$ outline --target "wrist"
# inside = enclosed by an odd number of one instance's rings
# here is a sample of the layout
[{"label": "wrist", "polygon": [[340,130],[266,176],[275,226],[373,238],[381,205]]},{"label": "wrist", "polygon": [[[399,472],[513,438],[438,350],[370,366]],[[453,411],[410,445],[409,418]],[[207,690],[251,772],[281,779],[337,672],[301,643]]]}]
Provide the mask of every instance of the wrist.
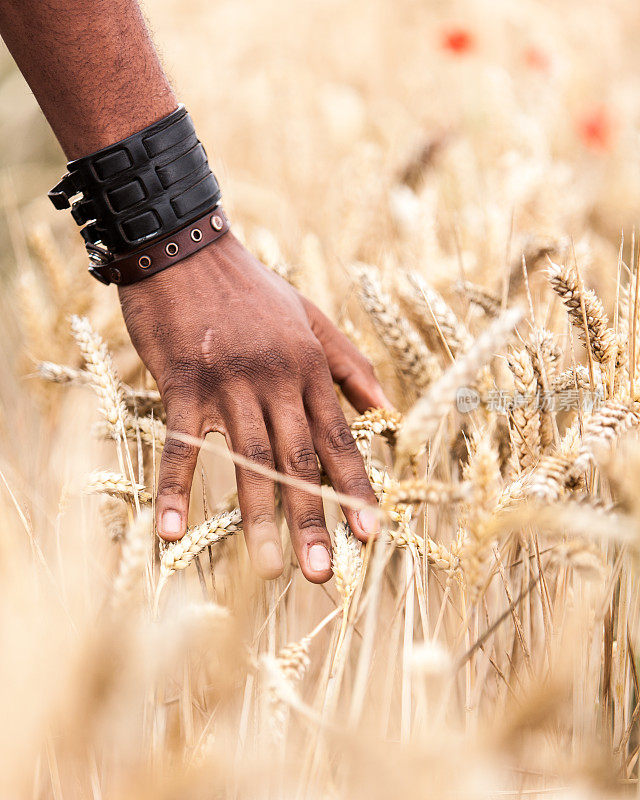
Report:
[{"label": "wrist", "polygon": [[57,126],[59,140],[69,160],[79,159],[85,155],[105,148],[151,125],[169,114],[179,106],[173,92],[168,85],[159,86],[153,95],[144,94],[140,96],[126,92],[121,96],[111,98],[110,103],[101,103],[93,108],[91,104],[82,106],[82,115],[76,119],[69,115],[67,124],[63,123]]},{"label": "wrist", "polygon": [[189,258],[215,242],[229,232],[229,222],[222,208],[219,206],[186,226],[164,238],[154,240],[143,250],[114,259],[102,265],[97,264],[90,269],[91,274],[105,284],[114,283],[119,286],[126,286],[140,282]]}]

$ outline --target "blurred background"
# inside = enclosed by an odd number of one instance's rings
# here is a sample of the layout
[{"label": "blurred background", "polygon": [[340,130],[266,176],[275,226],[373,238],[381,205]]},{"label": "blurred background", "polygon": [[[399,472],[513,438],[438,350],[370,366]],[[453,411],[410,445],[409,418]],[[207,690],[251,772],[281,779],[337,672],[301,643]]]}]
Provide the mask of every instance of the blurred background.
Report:
[{"label": "blurred background", "polygon": [[[469,279],[495,297],[525,302],[519,265],[525,253],[538,320],[568,344],[566,321],[544,280],[545,254],[579,263],[584,282],[596,289],[613,320],[621,238],[627,264],[640,204],[640,7],[636,0],[460,0],[147,0],[144,10],[177,95],[190,111],[219,181],[235,231],[265,262],[281,271],[337,321],[374,362],[389,392],[402,410],[408,406],[394,364],[372,334],[354,297],[353,261],[374,263],[387,286],[404,270],[417,270],[449,300],[458,279]],[[89,797],[56,790],[56,773],[66,757],[83,759],[84,714],[102,692],[101,674],[86,688],[60,653],[76,658],[76,627],[91,634],[116,561],[112,539],[120,543],[133,509],[104,537],[95,507],[68,499],[94,467],[116,463],[113,442],[97,442],[88,434],[96,419],[95,398],[81,387],[44,386],[33,375],[42,359],[78,369],[84,361],[69,332],[69,315],[85,314],[108,343],[121,377],[135,387],[154,388],[127,339],[114,287],[106,289],[86,276],[86,253],[70,215],[56,213],[45,195],[64,171],[63,154],[12,60],[0,42],[0,585],[0,638],[12,655],[0,669],[0,686],[9,720],[0,736],[0,752],[12,751],[12,786],[33,787],[32,797]],[[415,728],[425,739],[405,733],[408,676],[418,612],[404,595],[405,561],[392,560],[381,633],[377,701],[366,706],[384,743],[348,751],[363,775],[358,794],[340,769],[319,787],[318,797],[382,797],[397,793],[401,773],[416,798],[422,797],[426,771],[448,790],[452,774],[463,797],[483,796],[487,746],[497,774],[513,755],[508,781],[509,796],[548,779],[541,793],[578,775],[585,783],[637,781],[637,674],[634,655],[639,613],[632,567],[626,561],[621,590],[617,545],[604,542],[597,588],[585,584],[577,566],[557,567],[556,629],[543,636],[539,605],[527,618],[535,665],[505,689],[483,658],[455,677],[446,693],[436,683],[437,708],[473,741],[477,759],[463,776],[457,762],[463,738],[445,739],[439,723],[430,729],[428,688],[417,682]],[[211,797],[165,783],[163,770],[184,758],[190,770],[202,745],[211,748],[204,696],[221,678],[205,675],[202,692],[185,672],[169,686],[157,726],[154,688],[145,695],[144,738],[132,722],[142,690],[134,680],[129,688],[134,710],[105,707],[96,749],[90,781],[95,799],[124,764],[137,779],[148,765],[165,792],[138,789],[115,797]],[[268,625],[274,597],[250,578],[243,549],[232,544],[220,559],[233,579],[218,578],[216,598],[251,618],[257,646],[273,655],[286,641],[304,636],[336,603],[296,581],[284,614]],[[215,766],[224,773],[238,753],[254,755],[263,732],[245,710],[255,688],[250,670],[225,698],[208,696],[207,715],[223,700],[236,703],[226,719]],[[601,725],[598,689],[615,656],[619,675],[614,743],[624,754],[619,772],[594,744]],[[445,577],[426,615],[428,629],[459,657],[470,642],[457,610],[445,605],[453,593]],[[233,485],[231,465],[205,455],[207,475],[197,476],[191,522],[201,522],[206,511],[205,483],[217,503]],[[65,681],[79,689],[54,744],[42,709]],[[602,607],[613,631],[607,589],[627,611],[602,665]],[[520,639],[511,631],[496,645],[497,675],[509,674]],[[450,668],[450,652],[417,651],[423,678]],[[444,511],[430,533],[453,548],[459,531]],[[458,470],[457,451],[445,439],[440,453],[448,481]],[[474,335],[485,318],[455,300]],[[485,624],[504,613],[506,599],[495,591]],[[23,577],[42,561],[36,592]],[[156,465],[150,447],[144,467],[150,488]],[[519,749],[539,717],[552,720]],[[517,580],[524,587],[530,575],[513,555]],[[99,647],[80,653],[93,665],[104,656]],[[476,635],[485,625],[484,610],[473,607]],[[386,735],[409,746],[390,754]],[[130,661],[145,664],[150,647],[146,644]],[[565,623],[565,606],[574,610],[579,622]],[[561,697],[570,709],[556,726]],[[559,689],[548,676],[570,675]],[[453,432],[464,450],[468,430]],[[345,670],[351,688],[356,658]],[[591,788],[579,797],[605,797]],[[187,596],[198,596],[194,575]],[[436,756],[427,765],[421,746]],[[520,783],[520,762],[530,768]],[[335,750],[349,746],[337,736]],[[240,595],[254,603],[247,612]]]},{"label": "blurred background", "polygon": [[[287,253],[297,252],[309,233],[317,237],[323,254],[332,263],[359,255],[380,255],[380,243],[390,224],[415,223],[420,233],[411,246],[438,247],[450,255],[453,228],[459,227],[462,247],[485,269],[504,257],[512,219],[516,233],[581,236],[588,231],[616,245],[622,228],[633,226],[640,190],[638,130],[639,101],[637,37],[640,11],[636,3],[619,0],[605,3],[480,0],[459,2],[295,0],[224,2],[150,0],[143,5],[177,94],[191,111],[224,190],[227,205],[238,223],[269,227]],[[68,218],[54,214],[44,195],[64,168],[63,156],[9,54],[0,47],[0,159],[5,210],[0,223],[2,274],[14,274],[19,235],[6,220],[17,213],[25,229],[41,221],[54,228],[57,239],[77,241]],[[429,144],[438,170],[418,188],[422,217],[416,219],[401,180],[409,160]],[[428,259],[429,249],[414,254]]]}]

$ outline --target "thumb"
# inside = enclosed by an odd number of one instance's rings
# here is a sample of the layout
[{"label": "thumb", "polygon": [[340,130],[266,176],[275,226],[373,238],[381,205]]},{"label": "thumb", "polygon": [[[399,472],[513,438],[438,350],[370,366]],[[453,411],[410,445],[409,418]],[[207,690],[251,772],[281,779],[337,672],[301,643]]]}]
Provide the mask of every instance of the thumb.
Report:
[{"label": "thumb", "polygon": [[373,367],[346,336],[314,305],[303,297],[301,297],[312,329],[323,348],[333,380],[339,384],[348,401],[360,414],[372,407],[393,409],[393,404],[386,396],[375,375]]},{"label": "thumb", "polygon": [[201,427],[196,420],[186,418],[183,410],[190,401],[186,400],[180,407],[173,406],[167,407],[167,437],[162,454],[159,472],[156,502],[156,522],[159,535],[167,541],[174,541],[181,538],[186,533],[191,487],[200,447],[182,440],[180,434],[201,438]]}]

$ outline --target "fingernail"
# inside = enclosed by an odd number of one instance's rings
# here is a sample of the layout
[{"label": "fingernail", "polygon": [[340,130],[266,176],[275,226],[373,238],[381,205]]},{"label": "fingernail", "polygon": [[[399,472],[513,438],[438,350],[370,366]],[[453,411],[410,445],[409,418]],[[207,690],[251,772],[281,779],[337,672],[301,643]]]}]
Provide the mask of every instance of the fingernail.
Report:
[{"label": "fingernail", "polygon": [[330,555],[325,546],[318,544],[314,544],[309,548],[308,557],[309,566],[312,571],[320,573],[330,569],[331,563]]},{"label": "fingernail", "polygon": [[261,571],[270,574],[280,573],[283,568],[283,560],[280,548],[273,541],[269,541],[262,544],[258,550],[258,559]]},{"label": "fingernail", "polygon": [[161,520],[161,533],[168,536],[178,536],[182,531],[182,518],[180,513],[174,510],[168,510],[163,512]]},{"label": "fingernail", "polygon": [[377,514],[373,509],[365,508],[358,511],[358,519],[360,527],[364,533],[370,536],[374,536],[378,534],[380,529],[379,519]]}]

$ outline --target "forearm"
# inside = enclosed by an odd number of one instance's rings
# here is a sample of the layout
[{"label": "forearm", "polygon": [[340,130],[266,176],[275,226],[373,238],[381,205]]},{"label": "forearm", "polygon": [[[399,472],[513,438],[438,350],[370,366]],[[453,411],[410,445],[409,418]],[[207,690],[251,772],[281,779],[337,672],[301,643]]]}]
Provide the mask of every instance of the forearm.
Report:
[{"label": "forearm", "polygon": [[69,160],[99,149],[121,139],[163,117],[176,108],[177,102],[163,70],[136,0],[0,0],[0,33],[26,79]]}]

